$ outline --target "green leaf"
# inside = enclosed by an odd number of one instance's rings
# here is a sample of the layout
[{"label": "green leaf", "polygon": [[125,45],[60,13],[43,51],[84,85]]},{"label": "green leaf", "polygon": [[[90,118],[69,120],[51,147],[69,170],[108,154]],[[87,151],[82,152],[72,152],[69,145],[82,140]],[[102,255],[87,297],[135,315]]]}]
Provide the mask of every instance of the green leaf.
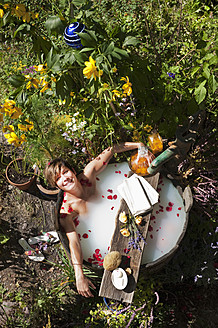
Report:
[{"label": "green leaf", "polygon": [[208,80],[208,84],[210,93],[214,94],[217,88],[217,83],[215,78],[214,75],[211,75]]},{"label": "green leaf", "polygon": [[80,37],[82,45],[86,47],[90,47],[90,48],[96,45],[97,43],[97,38],[94,31],[85,31],[87,32],[78,33],[79,38]]},{"label": "green leaf", "polygon": [[71,3],[75,5],[76,7],[80,7],[82,5],[86,3],[86,0],[71,0]]},{"label": "green leaf", "polygon": [[96,48],[90,47],[92,48],[83,48],[81,51],[80,49],[80,53],[87,52],[94,50]]},{"label": "green leaf", "polygon": [[23,75],[19,74],[20,75],[13,75],[9,77],[8,81],[12,86],[17,88],[18,87],[22,86],[23,85],[25,81],[25,77]]},{"label": "green leaf", "polygon": [[16,37],[17,33],[21,31],[26,29],[26,31],[30,31],[31,28],[29,24],[25,23],[23,24],[21,24],[14,33],[14,37]]},{"label": "green leaf", "polygon": [[206,80],[205,80],[196,88],[195,89],[194,93],[195,97],[195,98],[198,104],[199,104],[205,99],[206,95],[206,88],[204,86],[206,82]]},{"label": "green leaf", "polygon": [[112,54],[112,53],[114,49],[114,42],[112,41],[108,46],[104,53],[104,55]]},{"label": "green leaf", "polygon": [[192,78],[195,74],[200,68],[200,66],[196,66],[192,69],[191,76]]},{"label": "green leaf", "polygon": [[50,16],[45,22],[45,26],[48,32],[50,33],[54,31],[58,33],[59,33],[63,32],[64,28],[64,26],[59,16]]},{"label": "green leaf", "polygon": [[[120,55],[125,57],[128,58],[129,56],[129,55],[126,50],[121,49],[117,47],[115,47],[114,50],[116,53],[120,54]],[[111,54],[113,55],[114,52]]]},{"label": "green leaf", "polygon": [[124,41],[123,44],[123,46],[128,46],[132,45],[134,46],[138,44],[138,43],[142,43],[135,37],[131,36],[127,36]]}]

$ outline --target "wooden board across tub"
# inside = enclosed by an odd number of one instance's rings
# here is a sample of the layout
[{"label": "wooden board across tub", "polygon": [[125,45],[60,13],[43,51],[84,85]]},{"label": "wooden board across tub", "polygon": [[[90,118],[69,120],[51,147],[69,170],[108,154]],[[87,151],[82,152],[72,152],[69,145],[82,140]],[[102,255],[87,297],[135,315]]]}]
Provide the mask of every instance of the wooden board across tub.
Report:
[{"label": "wooden board across tub", "polygon": [[[134,293],[137,283],[141,262],[142,254],[144,247],[144,243],[142,240],[140,243],[141,252],[132,248],[128,254],[125,253],[125,249],[127,249],[129,238],[125,237],[121,235],[120,230],[119,216],[120,212],[124,211],[128,214],[128,208],[126,203],[122,198],[121,202],[120,207],[116,216],[116,224],[114,233],[111,240],[110,251],[119,251],[122,256],[122,261],[120,266],[124,269],[131,268],[132,273],[128,277],[128,284],[124,290],[119,290],[114,287],[111,280],[111,272],[104,270],[101,284],[99,292],[99,296],[112,299],[117,300],[128,303],[131,303],[133,299]],[[147,215],[143,216],[143,223],[140,230],[142,233],[145,240],[147,235],[151,215],[151,211]],[[151,177],[145,178],[151,185],[153,188],[157,189],[158,182],[159,178],[159,173],[155,174],[157,175]]]}]

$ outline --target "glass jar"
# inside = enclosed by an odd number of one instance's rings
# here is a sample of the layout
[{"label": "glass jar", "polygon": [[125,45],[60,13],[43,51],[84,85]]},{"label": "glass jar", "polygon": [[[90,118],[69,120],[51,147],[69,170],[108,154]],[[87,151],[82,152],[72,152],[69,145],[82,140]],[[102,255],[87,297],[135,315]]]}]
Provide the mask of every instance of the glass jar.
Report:
[{"label": "glass jar", "polygon": [[131,170],[135,173],[141,176],[149,175],[148,174],[147,169],[155,158],[155,156],[149,151],[147,147],[143,146],[142,146],[138,148],[138,151],[134,152],[131,156],[129,164]]},{"label": "glass jar", "polygon": [[162,139],[158,132],[157,131],[153,131],[148,137],[149,146],[151,150],[154,153],[152,154],[160,153],[163,149],[163,144]]}]

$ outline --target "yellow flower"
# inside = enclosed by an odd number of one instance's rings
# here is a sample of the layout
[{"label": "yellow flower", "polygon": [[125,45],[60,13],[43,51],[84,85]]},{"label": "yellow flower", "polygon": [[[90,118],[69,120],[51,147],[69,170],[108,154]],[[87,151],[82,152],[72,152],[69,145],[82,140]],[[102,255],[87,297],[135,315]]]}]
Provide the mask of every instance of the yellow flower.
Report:
[{"label": "yellow flower", "polygon": [[70,93],[71,98],[72,97],[76,96],[75,95],[75,94],[72,90]]},{"label": "yellow flower", "polygon": [[29,132],[30,131],[34,128],[34,123],[33,122],[28,120],[29,119],[24,120],[28,123],[30,123],[26,125],[26,126]]},{"label": "yellow flower", "polygon": [[11,119],[15,119],[19,118],[22,114],[22,109],[17,107],[12,107],[14,106],[7,108],[5,108],[5,115],[11,117]]},{"label": "yellow flower", "polygon": [[3,18],[4,14],[4,12],[1,8],[0,10],[0,18]]},{"label": "yellow flower", "polygon": [[119,221],[123,223],[127,223],[127,217],[125,211],[124,211],[120,213],[119,217]]},{"label": "yellow flower", "polygon": [[15,8],[12,8],[12,14],[14,14],[19,18],[20,18],[26,13],[26,9],[24,5],[22,4],[17,4]]},{"label": "yellow flower", "polygon": [[142,216],[136,216],[135,221],[137,225],[140,225],[142,222]]},{"label": "yellow flower", "polygon": [[113,73],[116,73],[117,72],[117,68],[115,66],[112,70]]},{"label": "yellow flower", "polygon": [[30,82],[29,80],[26,86],[27,89],[30,89],[31,87],[32,86],[37,89],[38,89],[39,85],[39,80],[38,79],[30,78]]},{"label": "yellow flower", "polygon": [[123,91],[124,89],[124,94],[128,94],[126,95],[130,96],[132,92],[132,85],[129,81],[129,79],[127,75],[126,78],[124,77],[121,78],[121,81],[125,81],[126,82],[122,87]]},{"label": "yellow flower", "polygon": [[16,147],[20,146],[22,143],[26,141],[26,138],[24,134],[22,134],[19,138],[14,132],[10,132],[12,133],[6,134],[4,135],[7,140],[9,144],[13,144]]},{"label": "yellow flower", "polygon": [[23,16],[22,14],[22,20],[25,22],[29,23],[30,21],[30,12],[25,12]]},{"label": "yellow flower", "polygon": [[27,126],[22,124],[18,124],[18,129],[20,129],[22,131],[27,132],[28,131]]},{"label": "yellow flower", "polygon": [[41,64],[37,66],[34,66],[34,69],[38,72],[45,72],[47,69],[47,64]]},{"label": "yellow flower", "polygon": [[35,13],[31,11],[30,13],[33,19],[35,19],[39,17],[39,14],[37,13]]},{"label": "yellow flower", "polygon": [[128,229],[124,228],[120,230],[121,234],[125,237],[129,237],[130,235],[130,233]]},{"label": "yellow flower", "polygon": [[12,125],[5,125],[7,126],[3,126],[2,130],[4,134],[6,131],[13,132],[14,132],[14,126]]},{"label": "yellow flower", "polygon": [[152,126],[151,126],[147,124],[144,128],[145,131],[149,132],[153,129]]},{"label": "yellow flower", "polygon": [[95,65],[96,61],[90,56],[88,61],[85,62],[86,67],[83,70],[83,74],[89,79],[93,76],[96,81],[96,77],[99,77],[99,72],[97,71],[97,67]]},{"label": "yellow flower", "polygon": [[7,9],[11,6],[7,3],[3,5],[4,10],[5,9]]},{"label": "yellow flower", "polygon": [[48,89],[51,89],[51,87],[50,83],[46,82],[48,81],[43,80],[43,82],[41,83],[43,87],[40,91],[41,93],[42,91],[42,93]]},{"label": "yellow flower", "polygon": [[115,89],[116,90],[112,90],[112,91],[116,97],[120,97],[121,96],[121,92]]},{"label": "yellow flower", "polygon": [[64,105],[66,102],[65,98],[63,101],[60,99],[59,100],[59,105]]},{"label": "yellow flower", "polygon": [[4,108],[7,109],[14,108],[15,106],[15,101],[7,99],[6,99],[3,105]]}]

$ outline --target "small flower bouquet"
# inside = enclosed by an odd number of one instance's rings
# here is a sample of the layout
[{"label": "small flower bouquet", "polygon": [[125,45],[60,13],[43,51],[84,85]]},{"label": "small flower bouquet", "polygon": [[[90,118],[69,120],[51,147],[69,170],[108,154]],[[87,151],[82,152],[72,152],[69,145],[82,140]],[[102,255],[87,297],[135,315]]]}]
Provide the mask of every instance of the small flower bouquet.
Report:
[{"label": "small flower bouquet", "polygon": [[142,216],[134,216],[129,212],[130,213],[126,214],[125,211],[121,212],[119,216],[119,220],[122,224],[122,228],[120,230],[121,234],[125,237],[130,237],[127,248],[125,251],[128,254],[131,248],[136,249],[137,249],[141,252],[142,250],[140,246],[140,241],[142,240],[146,245],[146,242],[144,238],[139,229],[139,227],[141,224],[143,220]]}]

